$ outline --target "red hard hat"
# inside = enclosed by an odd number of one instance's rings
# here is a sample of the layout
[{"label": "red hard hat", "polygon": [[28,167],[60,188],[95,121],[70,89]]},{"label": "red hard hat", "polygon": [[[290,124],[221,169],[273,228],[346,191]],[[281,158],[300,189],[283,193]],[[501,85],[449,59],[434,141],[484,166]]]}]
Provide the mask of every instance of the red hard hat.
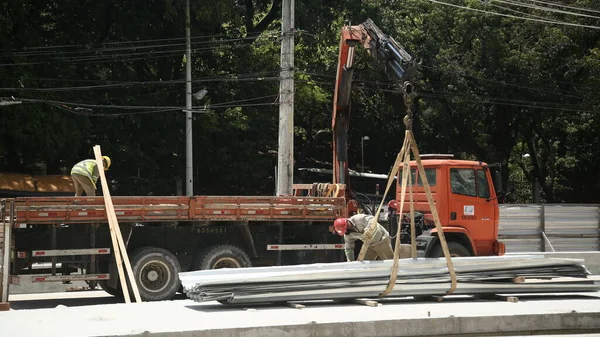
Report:
[{"label": "red hard hat", "polygon": [[333,226],[335,231],[338,235],[342,236],[346,233],[347,227],[347,219],[345,218],[339,218],[334,221],[334,225]]},{"label": "red hard hat", "polygon": [[388,208],[390,208],[394,210],[397,210],[398,208],[398,202],[395,200],[391,200],[388,204]]}]

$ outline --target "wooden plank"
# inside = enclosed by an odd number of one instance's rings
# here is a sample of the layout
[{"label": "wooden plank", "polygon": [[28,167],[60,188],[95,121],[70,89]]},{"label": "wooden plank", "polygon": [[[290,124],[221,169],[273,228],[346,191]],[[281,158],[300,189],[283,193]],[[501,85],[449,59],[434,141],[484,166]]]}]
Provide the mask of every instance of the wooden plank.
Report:
[{"label": "wooden plank", "polygon": [[94,149],[97,165],[100,176],[109,224],[116,262],[126,303],[131,303],[129,291],[123,270],[123,261],[125,264],[136,302],[141,302],[141,299],[137,285],[130,263],[126,248],[124,245],[120,230],[110,195],[110,193],[104,172],[101,150],[99,145],[95,145]]},{"label": "wooden plank", "polygon": [[351,301],[356,304],[364,305],[372,307],[377,307],[381,305],[380,303],[375,300],[363,299],[355,299]]},{"label": "wooden plank", "polygon": [[0,311],[9,311],[10,309],[10,303],[8,302],[0,302]]},{"label": "wooden plank", "polygon": [[305,305],[297,303],[287,302],[286,301],[286,306],[288,306],[292,308],[298,309],[302,309],[305,308]]},{"label": "wooden plank", "polygon": [[518,301],[518,297],[516,296],[511,296],[497,295],[496,294],[495,299],[499,301],[504,301],[512,303],[517,303]]},{"label": "wooden plank", "polygon": [[506,301],[504,302],[517,303],[518,301],[518,297],[516,296],[510,296],[494,294],[479,294],[481,295],[477,295],[474,297],[479,298],[485,300]]},{"label": "wooden plank", "polygon": [[438,302],[443,302],[444,298],[444,296],[414,296],[415,300],[421,301]]},{"label": "wooden plank", "polygon": [[516,277],[512,279],[512,283],[519,283],[517,284],[523,283],[525,282],[525,278],[523,276],[520,276]]}]

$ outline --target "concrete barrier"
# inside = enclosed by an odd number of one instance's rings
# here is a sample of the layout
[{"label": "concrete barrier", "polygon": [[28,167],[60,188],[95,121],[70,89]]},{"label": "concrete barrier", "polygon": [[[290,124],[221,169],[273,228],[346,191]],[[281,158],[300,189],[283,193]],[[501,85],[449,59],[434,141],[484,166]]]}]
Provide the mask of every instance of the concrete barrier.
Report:
[{"label": "concrete barrier", "polygon": [[[600,292],[586,293],[555,295],[519,295],[518,302],[476,300],[459,296],[446,299],[442,302],[419,301],[408,299],[379,299],[381,305],[373,307],[355,304],[307,303],[305,308],[299,309],[276,305],[251,307],[241,306],[224,306],[214,302],[198,303],[188,300],[123,304],[110,304],[67,307],[63,305],[50,309],[16,310],[0,313],[0,336],[23,337],[57,337],[57,326],[70,327],[59,332],[62,337],[90,337],[94,336],[117,337],[231,337],[342,336],[347,337],[370,336],[482,336],[554,334],[580,334],[600,331]],[[21,301],[32,299],[34,295],[19,295]]]}]

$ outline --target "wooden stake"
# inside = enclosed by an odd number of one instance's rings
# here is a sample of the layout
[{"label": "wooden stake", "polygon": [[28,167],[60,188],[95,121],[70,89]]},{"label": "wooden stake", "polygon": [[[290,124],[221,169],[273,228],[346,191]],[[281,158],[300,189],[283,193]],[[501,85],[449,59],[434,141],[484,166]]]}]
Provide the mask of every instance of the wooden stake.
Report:
[{"label": "wooden stake", "polygon": [[114,209],[104,171],[101,150],[99,144],[93,147],[101,181],[106,209],[114,252],[115,252],[115,258],[118,270],[123,293],[126,303],[131,303],[129,289],[127,286],[127,280],[123,271],[123,262],[124,262],[127,270],[127,274],[133,291],[136,302],[141,302],[141,298],[131,266],[125,245],[124,244],[117,218]]},{"label": "wooden stake", "polygon": [[411,131],[407,131],[408,135],[410,138],[409,143],[416,161],[419,174],[419,176],[423,182],[423,186],[425,190],[427,198],[437,231],[438,231],[438,237],[444,254],[451,279],[451,287],[447,294],[449,295],[453,293],[457,286],[457,282],[456,275],[450,255],[445,237],[437,209],[431,191],[420,156],[420,154],[417,145],[414,141],[414,135]]},{"label": "wooden stake", "polygon": [[[394,164],[391,169],[388,177],[388,181],[383,196],[386,196],[394,180],[394,178],[399,169],[400,164],[403,160],[405,151],[407,148],[406,141],[407,143],[407,138],[405,137],[402,148],[398,154]],[[368,245],[370,244],[370,240],[365,240],[358,256],[357,261],[362,261],[368,249]],[[383,197],[381,202],[374,218],[373,217],[373,221],[377,221],[385,199]],[[400,226],[398,226],[398,234],[400,231]]]},{"label": "wooden stake", "polygon": [[[405,133],[405,142],[401,151],[404,151],[404,156],[402,162],[402,180],[399,210],[398,211],[399,217],[402,217],[404,207],[407,185],[408,176],[410,175],[410,147],[412,139],[409,137],[409,133],[408,129]],[[397,277],[401,247],[400,237],[401,229],[400,220],[399,222],[396,235],[394,255],[393,256],[393,262],[390,277],[387,287],[379,296],[382,297],[387,296],[394,288]]]}]

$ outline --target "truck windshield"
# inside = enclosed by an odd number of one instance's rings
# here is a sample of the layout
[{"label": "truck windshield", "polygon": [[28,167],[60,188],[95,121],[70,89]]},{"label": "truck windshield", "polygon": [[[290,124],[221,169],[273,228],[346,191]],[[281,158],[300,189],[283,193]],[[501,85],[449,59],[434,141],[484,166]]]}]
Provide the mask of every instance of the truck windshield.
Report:
[{"label": "truck windshield", "polygon": [[[436,169],[434,168],[427,168],[429,169],[425,169],[425,174],[427,178],[428,183],[431,187],[436,185]],[[416,185],[418,186],[423,186],[423,181],[420,177],[417,177],[417,172],[415,168],[411,169],[411,178],[414,185],[416,180]],[[398,173],[398,177],[399,177],[401,182],[402,173],[402,169],[400,169]]]},{"label": "truck windshield", "polygon": [[490,198],[490,188],[487,176],[485,170],[461,168],[451,168],[450,173],[451,193],[474,197],[476,196],[487,199]]},{"label": "truck windshield", "polygon": [[450,177],[451,189],[452,193],[457,194],[468,196],[476,196],[477,194],[475,175],[475,170],[473,169],[452,168],[450,171]]}]

